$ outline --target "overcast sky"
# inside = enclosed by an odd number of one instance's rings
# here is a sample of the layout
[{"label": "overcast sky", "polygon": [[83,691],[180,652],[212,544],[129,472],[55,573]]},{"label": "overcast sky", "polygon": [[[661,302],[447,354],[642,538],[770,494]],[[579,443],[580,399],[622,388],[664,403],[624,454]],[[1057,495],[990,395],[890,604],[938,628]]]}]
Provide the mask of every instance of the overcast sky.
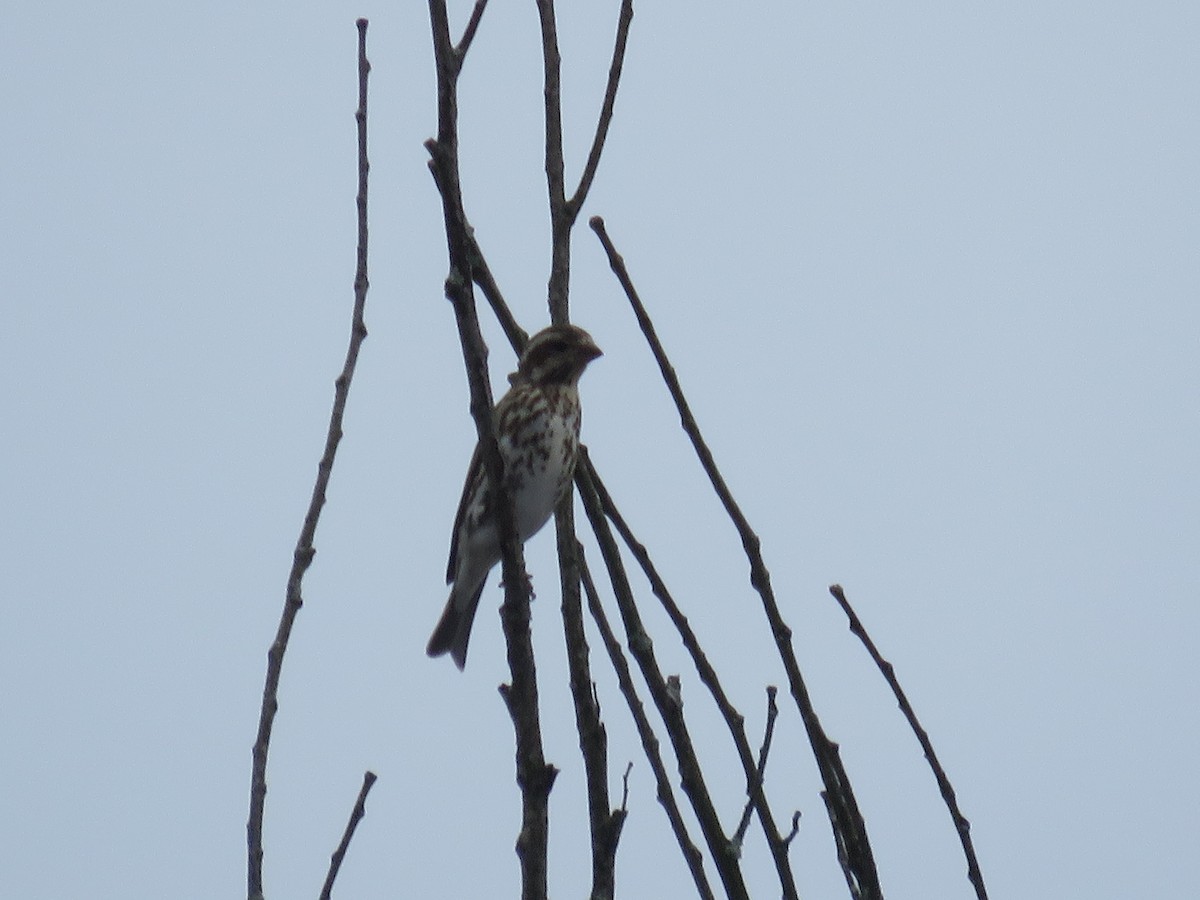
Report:
[{"label": "overcast sky", "polygon": [[[954,832],[917,745],[825,588],[841,582],[905,685],[958,791],[993,898],[1194,897],[1186,865],[1199,845],[1200,476],[1200,7],[1193,3],[686,4],[639,2],[607,153],[584,216],[603,214],[658,327],[718,460],[758,534],[815,703],[854,780],[889,898],[970,897]],[[493,575],[463,672],[422,652],[445,599],[444,553],[474,435],[452,313],[441,293],[447,258],[423,141],[435,132],[433,71],[425,5],[58,3],[10,5],[0,26],[0,376],[5,386],[0,524],[0,897],[236,897],[244,891],[249,772],[262,680],[348,334],[354,262],[355,17],[371,19],[371,284],[367,338],[282,687],[268,782],[267,897],[315,896],[366,768],[380,775],[336,892],[343,897],[512,897],[518,892],[512,729],[495,687],[507,677]],[[766,684],[783,681],[735,533],[710,492],[598,243],[583,226],[574,240],[572,313],[606,352],[584,378],[584,437],[615,498],[659,565],[759,740]],[[541,68],[534,3],[492,1],[467,64],[460,98],[467,209],[492,268],[525,328],[544,325],[548,246],[542,161]],[[582,775],[565,675],[552,534],[529,543],[547,756],[562,771],[552,796],[551,894],[582,897],[589,883]],[[692,895],[621,699],[597,663],[614,778],[633,760],[617,890],[628,899]],[[784,703],[768,785],[779,817],[804,812],[792,857],[805,898],[845,897],[813,766],[792,706]],[[578,177],[602,94],[618,3],[561,4],[568,180]],[[641,581],[663,670],[680,673],[694,736],[711,760],[716,803],[731,830],[743,801],[727,734]],[[779,895],[761,839],[744,851],[754,897]],[[497,390],[514,360],[484,315]],[[470,5],[455,3],[456,34]]]}]

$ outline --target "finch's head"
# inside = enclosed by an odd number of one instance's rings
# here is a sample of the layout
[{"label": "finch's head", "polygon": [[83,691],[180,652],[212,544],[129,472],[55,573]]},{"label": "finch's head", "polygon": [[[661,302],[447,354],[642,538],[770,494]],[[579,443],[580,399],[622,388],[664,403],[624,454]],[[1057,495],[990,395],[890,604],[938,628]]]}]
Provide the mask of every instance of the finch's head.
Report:
[{"label": "finch's head", "polygon": [[589,334],[579,327],[567,324],[548,327],[531,337],[520,360],[516,377],[538,385],[560,384],[574,385],[590,362],[602,354]]}]

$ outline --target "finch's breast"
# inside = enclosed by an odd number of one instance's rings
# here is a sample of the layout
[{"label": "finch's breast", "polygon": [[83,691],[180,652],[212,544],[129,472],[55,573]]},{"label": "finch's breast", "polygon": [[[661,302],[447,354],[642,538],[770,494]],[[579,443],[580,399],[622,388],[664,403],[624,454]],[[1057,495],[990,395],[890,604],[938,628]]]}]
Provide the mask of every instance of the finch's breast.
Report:
[{"label": "finch's breast", "polygon": [[522,420],[511,435],[501,435],[501,450],[505,457],[510,493],[514,500],[520,540],[527,540],[543,526],[552,514],[559,499],[569,488],[578,448],[579,420],[578,405],[565,402],[569,397],[546,398],[534,414]]}]

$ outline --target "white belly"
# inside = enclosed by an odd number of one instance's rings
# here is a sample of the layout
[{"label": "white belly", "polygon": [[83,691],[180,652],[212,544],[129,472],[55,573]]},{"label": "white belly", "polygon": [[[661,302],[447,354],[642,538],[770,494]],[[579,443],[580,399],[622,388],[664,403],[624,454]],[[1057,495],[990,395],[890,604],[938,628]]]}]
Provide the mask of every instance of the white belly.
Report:
[{"label": "white belly", "polygon": [[578,443],[578,420],[545,414],[532,418],[514,438],[504,438],[499,442],[508,475],[510,494],[514,501],[519,539],[524,542],[544,526],[553,512],[559,497],[568,490]]}]

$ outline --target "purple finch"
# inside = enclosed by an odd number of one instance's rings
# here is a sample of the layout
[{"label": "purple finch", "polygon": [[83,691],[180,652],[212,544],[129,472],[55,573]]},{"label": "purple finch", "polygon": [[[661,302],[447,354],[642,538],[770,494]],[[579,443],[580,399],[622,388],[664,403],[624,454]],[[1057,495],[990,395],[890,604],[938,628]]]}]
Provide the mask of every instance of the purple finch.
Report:
[{"label": "purple finch", "polygon": [[[543,527],[571,486],[578,453],[581,410],[577,381],[589,363],[602,354],[588,333],[573,325],[559,325],[546,328],[529,339],[516,373],[510,376],[511,387],[496,405],[493,418],[509,493],[515,512],[518,539],[523,543]],[[429,657],[450,653],[460,670],[465,664],[469,635],[486,579],[501,557],[495,497],[485,473],[480,446],[475,447],[452,531],[447,580],[453,586],[443,613],[426,647]]]}]

